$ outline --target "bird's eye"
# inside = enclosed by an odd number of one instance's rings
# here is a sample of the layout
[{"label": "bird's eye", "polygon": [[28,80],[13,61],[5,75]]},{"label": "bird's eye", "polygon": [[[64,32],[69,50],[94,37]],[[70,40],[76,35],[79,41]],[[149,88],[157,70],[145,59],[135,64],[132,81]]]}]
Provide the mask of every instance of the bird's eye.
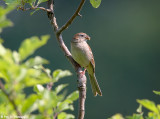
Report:
[{"label": "bird's eye", "polygon": [[80,36],[82,37],[85,36],[81,34]]}]

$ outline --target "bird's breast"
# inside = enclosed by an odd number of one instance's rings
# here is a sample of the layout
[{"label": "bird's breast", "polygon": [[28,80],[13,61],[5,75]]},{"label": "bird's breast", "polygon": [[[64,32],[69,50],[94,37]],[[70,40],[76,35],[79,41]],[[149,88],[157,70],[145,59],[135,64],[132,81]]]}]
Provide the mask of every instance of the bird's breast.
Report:
[{"label": "bird's breast", "polygon": [[92,56],[93,55],[91,55],[89,50],[90,50],[87,43],[86,42],[82,42],[80,43],[71,43],[71,52],[73,59],[83,67],[84,67],[88,66],[91,60]]}]

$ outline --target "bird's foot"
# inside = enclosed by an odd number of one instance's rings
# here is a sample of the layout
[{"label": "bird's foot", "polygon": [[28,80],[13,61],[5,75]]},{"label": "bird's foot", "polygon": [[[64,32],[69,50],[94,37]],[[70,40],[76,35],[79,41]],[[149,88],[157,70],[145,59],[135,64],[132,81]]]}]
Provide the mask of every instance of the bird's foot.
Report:
[{"label": "bird's foot", "polygon": [[85,74],[86,69],[83,69],[85,70],[81,72],[82,75],[86,75]]}]

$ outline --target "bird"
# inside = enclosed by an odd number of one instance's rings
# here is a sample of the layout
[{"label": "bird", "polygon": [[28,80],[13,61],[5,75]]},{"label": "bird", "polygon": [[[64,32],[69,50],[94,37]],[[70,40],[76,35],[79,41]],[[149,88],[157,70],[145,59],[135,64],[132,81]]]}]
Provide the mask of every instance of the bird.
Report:
[{"label": "bird", "polygon": [[84,71],[84,73],[86,69],[87,71],[88,72],[91,85],[93,94],[95,95],[93,96],[97,96],[98,93],[101,97],[102,95],[102,93],[99,85],[96,78],[95,73],[95,64],[94,57],[92,51],[90,47],[87,43],[87,40],[90,40],[90,37],[85,33],[82,32],[75,34],[72,40],[71,41],[71,53],[73,58],[79,65],[85,69]]}]

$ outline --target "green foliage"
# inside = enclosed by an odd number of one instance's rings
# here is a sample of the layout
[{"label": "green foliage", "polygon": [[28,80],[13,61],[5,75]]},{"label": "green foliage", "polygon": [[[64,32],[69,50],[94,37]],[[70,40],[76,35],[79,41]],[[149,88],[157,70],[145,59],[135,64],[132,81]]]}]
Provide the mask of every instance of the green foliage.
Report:
[{"label": "green foliage", "polygon": [[[14,108],[13,109],[13,105],[10,101],[9,98],[13,99],[17,107],[21,114],[33,119],[38,118],[42,118],[46,119],[49,118],[53,118],[53,116],[58,116],[58,119],[69,119],[74,118],[74,116],[70,114],[65,113],[64,111],[69,110],[73,110],[73,102],[78,99],[78,92],[76,91],[72,93],[67,96],[64,90],[66,88],[67,84],[61,84],[56,87],[54,87],[54,90],[50,91],[42,85],[51,82],[53,82],[53,84],[59,81],[59,79],[66,77],[71,75],[70,71],[66,70],[59,70],[61,69],[55,70],[50,76],[51,72],[49,69],[45,69],[42,65],[48,63],[48,61],[44,59],[39,56],[37,56],[33,58],[28,58],[30,55],[34,53],[36,49],[44,45],[47,41],[49,37],[49,36],[46,35],[41,37],[41,41],[38,37],[32,37],[27,39],[23,41],[20,47],[18,52],[16,51],[10,51],[12,50],[5,48],[0,42],[0,79],[2,79],[6,91],[9,96],[8,98],[1,89],[0,92],[0,109],[1,115],[8,115],[12,116],[16,115],[16,112]],[[30,87],[34,87],[33,92],[28,95],[27,95],[23,92],[29,88]],[[38,111],[39,113],[34,115],[33,111]]]},{"label": "green foliage", "polygon": [[40,4],[47,1],[49,0],[38,0],[38,3],[36,4]]},{"label": "green foliage", "polygon": [[160,91],[153,91],[155,94],[160,95]]},{"label": "green foliage", "polygon": [[94,8],[98,8],[100,6],[101,2],[101,0],[90,0],[90,2]]},{"label": "green foliage", "polygon": [[4,0],[6,4],[12,6],[14,3],[16,5],[20,3],[22,1],[20,0]]},{"label": "green foliage", "polygon": [[33,54],[36,49],[44,45],[45,43],[46,45],[46,43],[49,38],[49,37],[47,34],[46,36],[42,36],[41,39],[41,40],[37,37],[36,36],[34,37],[29,38],[24,41],[21,45],[19,49],[20,59],[20,61],[22,61],[32,54]]},{"label": "green foliage", "polygon": [[118,114],[113,115],[111,118],[108,119],[124,119],[122,115],[118,113]]},{"label": "green foliage", "polygon": [[[64,90],[67,86],[67,84],[61,84],[55,87],[54,84],[64,77],[71,75],[71,72],[67,70],[62,70],[58,69],[52,72],[51,70],[43,67],[43,64],[48,64],[48,61],[40,56],[32,57],[31,56],[37,49],[46,44],[49,38],[48,34],[39,38],[35,36],[30,38],[25,39],[20,46],[19,51],[12,51],[4,47],[2,43],[4,41],[0,38],[0,86],[4,90],[0,89],[0,118],[9,118],[18,115],[17,109],[23,117],[21,118],[38,119],[49,119],[54,117],[58,117],[58,119],[71,119],[75,118],[74,115],[64,112],[67,110],[73,110],[73,102],[79,98],[78,90],[72,93],[67,96],[65,90]],[[6,15],[14,8],[12,2],[15,1],[6,0],[11,7],[4,8],[0,7],[0,30],[10,25],[12,22],[6,19]],[[51,82],[53,83],[53,90],[50,91],[43,86]],[[29,87],[34,89],[29,95],[25,93]],[[31,0],[27,2],[34,2],[34,0]],[[40,1],[43,2],[45,1]]]},{"label": "green foliage", "polygon": [[10,5],[12,6],[7,6],[9,7],[5,8],[1,6],[0,7],[0,33],[1,33],[3,28],[5,28],[9,26],[13,26],[13,24],[10,20],[6,18],[6,15],[10,13],[15,7],[15,5]]},{"label": "green foliage", "polygon": [[[160,104],[157,104],[157,106],[154,102],[147,99],[145,99],[139,100],[138,98],[137,102],[140,104],[137,110],[137,113],[135,113],[131,116],[126,116],[126,119],[160,119]],[[114,115],[110,118],[108,119],[124,119],[124,118],[121,114],[117,114],[115,115]],[[149,111],[147,116],[144,116],[143,114],[142,107],[146,108],[148,111]],[[152,91],[156,94],[159,95],[160,92],[158,91]]]}]

